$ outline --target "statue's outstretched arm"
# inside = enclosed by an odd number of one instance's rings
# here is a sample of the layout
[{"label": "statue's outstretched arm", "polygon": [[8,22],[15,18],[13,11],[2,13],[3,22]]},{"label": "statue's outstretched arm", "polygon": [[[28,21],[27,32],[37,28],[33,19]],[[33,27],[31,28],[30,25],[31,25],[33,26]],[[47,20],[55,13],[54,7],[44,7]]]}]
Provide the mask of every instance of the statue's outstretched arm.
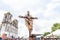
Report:
[{"label": "statue's outstretched arm", "polygon": [[18,17],[21,18],[26,18],[28,17],[20,16]]}]

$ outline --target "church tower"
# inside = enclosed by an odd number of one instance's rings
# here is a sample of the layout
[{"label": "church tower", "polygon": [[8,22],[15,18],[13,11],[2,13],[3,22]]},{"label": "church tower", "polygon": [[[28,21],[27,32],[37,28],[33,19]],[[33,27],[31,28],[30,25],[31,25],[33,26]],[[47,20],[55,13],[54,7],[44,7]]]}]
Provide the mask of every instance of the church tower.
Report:
[{"label": "church tower", "polygon": [[5,12],[2,23],[1,34],[5,32],[9,33],[6,35],[11,36],[17,37],[18,35],[18,20],[15,20],[17,19],[12,20],[12,16],[10,12],[7,12],[6,14]]},{"label": "church tower", "polygon": [[[6,12],[8,13],[5,13],[3,18],[2,25],[2,30],[1,28],[2,32],[4,31],[8,31],[9,29],[8,25],[9,27],[10,25],[8,24],[11,24],[11,20],[12,16],[10,13],[11,12]],[[3,28],[3,26],[4,26],[4,27]],[[4,29],[4,30],[3,31],[3,29]]]},{"label": "church tower", "polygon": [[16,28],[18,28],[18,20],[16,19],[14,19],[12,23],[12,25]]},{"label": "church tower", "polygon": [[12,14],[11,16],[10,12],[8,12],[4,14],[4,17],[2,23],[11,23]]}]

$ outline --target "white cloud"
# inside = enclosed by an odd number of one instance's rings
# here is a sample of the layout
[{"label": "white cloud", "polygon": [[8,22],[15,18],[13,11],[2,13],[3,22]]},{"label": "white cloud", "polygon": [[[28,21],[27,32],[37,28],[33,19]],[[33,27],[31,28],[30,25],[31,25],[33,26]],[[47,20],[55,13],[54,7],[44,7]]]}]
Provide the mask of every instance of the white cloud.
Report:
[{"label": "white cloud", "polygon": [[58,2],[60,1],[60,0],[53,0],[51,1]]},{"label": "white cloud", "polygon": [[41,1],[39,0],[2,0],[5,4],[9,5],[13,10],[18,10],[23,8],[30,7],[34,5],[39,3]]},{"label": "white cloud", "polygon": [[44,13],[44,15],[48,17],[48,16],[52,17],[50,16],[55,16],[56,14],[54,10],[54,8],[55,8],[60,5],[60,2],[59,1],[55,2],[57,1],[53,1],[51,2],[46,6],[47,8]]}]

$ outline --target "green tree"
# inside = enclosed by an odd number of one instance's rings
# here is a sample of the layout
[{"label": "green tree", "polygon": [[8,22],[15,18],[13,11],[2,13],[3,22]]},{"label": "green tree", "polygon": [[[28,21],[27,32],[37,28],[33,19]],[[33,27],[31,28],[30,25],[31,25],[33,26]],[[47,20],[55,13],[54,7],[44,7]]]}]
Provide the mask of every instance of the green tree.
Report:
[{"label": "green tree", "polygon": [[56,29],[60,29],[60,23],[56,23],[52,25],[54,26],[50,29],[52,29],[52,32],[58,30]]},{"label": "green tree", "polygon": [[49,32],[45,32],[44,35],[45,36],[51,33]]}]

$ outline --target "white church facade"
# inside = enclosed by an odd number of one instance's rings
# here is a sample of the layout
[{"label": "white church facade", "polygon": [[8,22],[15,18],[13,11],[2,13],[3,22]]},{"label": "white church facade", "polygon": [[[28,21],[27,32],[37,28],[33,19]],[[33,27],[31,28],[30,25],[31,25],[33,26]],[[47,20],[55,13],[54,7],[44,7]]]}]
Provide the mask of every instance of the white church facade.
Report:
[{"label": "white church facade", "polygon": [[7,33],[7,36],[12,37],[12,36],[16,38],[18,37],[18,23],[17,19],[12,20],[12,16],[10,12],[8,12],[4,14],[3,20],[1,25],[0,26],[0,34],[5,33],[3,32]]}]

